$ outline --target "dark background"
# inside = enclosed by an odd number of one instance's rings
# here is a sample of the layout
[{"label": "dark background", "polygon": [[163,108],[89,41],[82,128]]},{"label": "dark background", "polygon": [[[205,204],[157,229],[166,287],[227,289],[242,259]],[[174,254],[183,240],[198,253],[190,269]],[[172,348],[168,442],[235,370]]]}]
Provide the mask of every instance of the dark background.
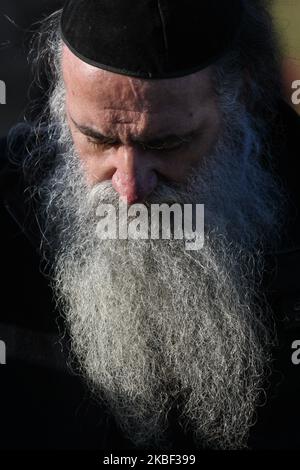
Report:
[{"label": "dark background", "polygon": [[0,79],[6,83],[6,105],[0,105],[0,137],[6,134],[14,124],[23,119],[24,110],[28,100],[28,90],[31,82],[30,73],[30,64],[28,63],[27,56],[29,49],[30,38],[33,32],[37,27],[35,23],[62,6],[64,0],[0,0]]}]

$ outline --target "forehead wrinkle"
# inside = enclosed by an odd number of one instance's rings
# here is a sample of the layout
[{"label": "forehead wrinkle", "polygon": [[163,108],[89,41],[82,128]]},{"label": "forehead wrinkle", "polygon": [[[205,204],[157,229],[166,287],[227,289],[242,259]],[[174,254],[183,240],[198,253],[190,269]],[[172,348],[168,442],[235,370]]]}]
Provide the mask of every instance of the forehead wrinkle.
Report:
[{"label": "forehead wrinkle", "polygon": [[139,91],[138,91],[141,86],[136,86],[136,81],[134,81],[131,77],[127,77],[127,80],[131,89],[132,93],[136,103],[138,106],[140,112],[143,108],[143,102],[145,105],[145,99],[143,99],[140,95]]},{"label": "forehead wrinkle", "polygon": [[137,140],[141,140],[146,134],[149,127],[149,121],[145,115],[144,118],[138,120],[134,122],[131,121],[127,122],[119,122],[113,121],[112,126],[117,134],[121,139],[127,142],[132,142]]}]

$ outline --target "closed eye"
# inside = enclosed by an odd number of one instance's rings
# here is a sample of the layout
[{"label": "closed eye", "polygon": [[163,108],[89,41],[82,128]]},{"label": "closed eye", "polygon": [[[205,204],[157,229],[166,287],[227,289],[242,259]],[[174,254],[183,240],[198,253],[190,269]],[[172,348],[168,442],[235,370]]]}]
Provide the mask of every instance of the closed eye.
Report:
[{"label": "closed eye", "polygon": [[[139,142],[141,143],[136,142],[136,145],[140,145],[144,150],[149,150],[161,152],[169,152],[178,150],[187,145],[191,142],[191,139],[183,138],[174,142],[162,142],[158,144],[152,143],[147,143]],[[87,136],[87,141],[93,146],[98,149],[107,149],[121,145],[119,141],[112,139],[106,138],[108,139],[97,139]]]},{"label": "closed eye", "polygon": [[[183,136],[175,135],[168,135],[163,138],[144,141],[137,139],[133,139],[132,143],[141,147],[145,150],[150,150],[160,152],[167,152],[176,151],[190,144],[194,137],[199,134],[199,127],[198,129],[190,132]],[[77,124],[71,117],[72,122],[81,133],[85,135],[87,142],[97,149],[108,149],[122,145],[119,139],[111,136],[105,136],[100,132],[89,127]]]},{"label": "closed eye", "polygon": [[89,144],[98,149],[100,148],[103,149],[107,149],[120,144],[120,143],[115,140],[111,139],[97,139],[87,136],[87,140]]},{"label": "closed eye", "polygon": [[187,145],[191,143],[192,137],[187,137],[185,138],[178,138],[174,141],[166,142],[141,143],[141,145],[145,150],[162,151],[168,152],[169,151],[174,151],[178,150]]}]

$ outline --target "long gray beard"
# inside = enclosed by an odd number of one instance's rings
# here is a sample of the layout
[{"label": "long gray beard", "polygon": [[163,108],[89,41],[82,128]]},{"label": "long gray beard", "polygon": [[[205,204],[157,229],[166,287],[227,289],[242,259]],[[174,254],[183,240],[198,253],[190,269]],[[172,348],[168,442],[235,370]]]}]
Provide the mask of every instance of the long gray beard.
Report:
[{"label": "long gray beard", "polygon": [[100,240],[96,234],[96,209],[101,201],[117,204],[118,198],[108,181],[91,188],[87,187],[79,160],[71,143],[64,139],[65,152],[55,170],[40,187],[44,202],[45,234],[54,256],[54,289],[70,330],[73,351],[95,395],[107,403],[125,433],[135,445],[168,445],[168,413],[177,399],[182,405],[179,423],[193,432],[196,445],[212,448],[241,448],[245,446],[269,365],[272,330],[267,308],[259,294],[260,274],[263,268],[262,251],[266,239],[275,241],[279,218],[278,202],[280,195],[272,177],[259,164],[259,139],[250,125],[245,112],[228,117],[230,128],[225,129],[213,153],[195,170],[186,184],[181,186],[161,183],[147,202],[205,203],[206,228],[204,249],[197,251],[186,251],[182,240]]}]

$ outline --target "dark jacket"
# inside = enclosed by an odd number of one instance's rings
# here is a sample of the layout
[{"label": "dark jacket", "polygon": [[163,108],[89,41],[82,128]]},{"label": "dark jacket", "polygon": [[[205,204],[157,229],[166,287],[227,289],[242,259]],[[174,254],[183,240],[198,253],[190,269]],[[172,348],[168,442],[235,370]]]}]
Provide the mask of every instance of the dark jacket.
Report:
[{"label": "dark jacket", "polygon": [[[26,182],[19,167],[12,164],[6,139],[2,139],[0,147],[1,293],[0,337],[6,344],[6,365],[0,365],[0,448],[35,449],[110,449],[128,449],[131,445],[118,430],[112,417],[103,406],[93,400],[83,380],[71,371],[67,364],[68,339],[60,337],[64,327],[62,318],[56,312],[48,279],[42,274],[37,225],[26,199]],[[266,405],[258,409],[257,424],[252,428],[249,444],[252,449],[285,448],[300,448],[300,366],[292,363],[292,343],[300,338],[300,185],[299,165],[300,155],[300,118],[286,105],[281,102],[279,117],[275,120],[271,143],[275,153],[274,168],[289,196],[289,214],[282,247],[278,253],[270,253],[266,260],[265,291],[275,315],[280,345],[274,351],[274,366]],[[174,449],[189,448],[190,442],[177,427],[174,419]],[[26,153],[25,138],[19,141],[17,154],[21,160]]]}]

